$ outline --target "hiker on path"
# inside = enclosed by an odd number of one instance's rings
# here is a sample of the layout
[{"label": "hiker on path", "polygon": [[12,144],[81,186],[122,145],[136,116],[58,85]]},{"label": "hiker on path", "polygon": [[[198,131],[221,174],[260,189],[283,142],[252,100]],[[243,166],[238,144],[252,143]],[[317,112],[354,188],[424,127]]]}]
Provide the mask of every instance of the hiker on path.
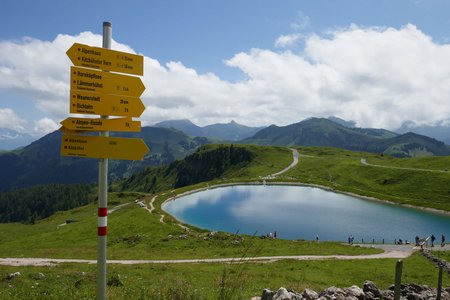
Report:
[{"label": "hiker on path", "polygon": [[431,236],[431,247],[434,247],[434,242],[436,238],[433,233]]},{"label": "hiker on path", "polygon": [[445,245],[445,237],[443,233],[441,236],[441,247],[444,247]]}]

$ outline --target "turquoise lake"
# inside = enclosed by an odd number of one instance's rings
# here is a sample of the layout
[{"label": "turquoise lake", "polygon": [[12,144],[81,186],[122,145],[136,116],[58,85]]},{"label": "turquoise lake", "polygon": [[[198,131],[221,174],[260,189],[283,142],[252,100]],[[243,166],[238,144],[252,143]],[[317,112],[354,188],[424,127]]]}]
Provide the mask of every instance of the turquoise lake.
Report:
[{"label": "turquoise lake", "polygon": [[374,201],[365,200],[312,187],[275,185],[242,185],[215,188],[180,197],[163,205],[163,209],[182,222],[206,229],[261,236],[276,231],[278,237],[288,239],[297,239],[314,240],[317,234],[321,240],[347,241],[349,235],[353,235],[356,242],[369,242],[373,241],[391,243],[398,239],[413,241],[416,235],[422,238],[434,234],[438,243],[443,233],[450,241],[450,216],[441,214]]}]

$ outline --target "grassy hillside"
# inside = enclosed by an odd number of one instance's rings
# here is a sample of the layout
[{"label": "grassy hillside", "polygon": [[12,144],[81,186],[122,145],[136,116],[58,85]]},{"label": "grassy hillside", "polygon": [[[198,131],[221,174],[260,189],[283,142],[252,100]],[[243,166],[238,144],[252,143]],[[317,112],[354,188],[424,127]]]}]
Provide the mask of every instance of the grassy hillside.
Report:
[{"label": "grassy hillside", "polygon": [[[356,284],[362,285],[365,279],[373,279],[379,287],[386,288],[392,283],[396,259],[383,259],[363,261],[353,260],[299,261],[287,260],[269,263],[226,264],[222,263],[184,264],[108,265],[107,280],[116,274],[120,275],[123,286],[108,286],[108,299],[138,298],[151,299],[173,299],[177,297],[184,300],[194,296],[204,299],[218,299],[221,292],[238,293],[226,299],[233,299],[240,293],[245,299],[261,294],[263,288],[276,289],[283,285],[298,290],[306,288],[323,289],[331,285],[346,287]],[[188,233],[168,219],[165,224],[159,223],[159,214],[152,214],[136,205],[133,200],[144,196],[136,193],[111,193],[110,200],[111,208],[121,204],[131,203],[108,215],[108,259],[159,259],[206,258],[278,255],[324,254],[351,254],[376,253],[377,249],[352,247],[338,243],[325,243],[262,239],[245,236],[243,240],[232,234],[218,233],[212,236],[208,232],[192,228]],[[97,250],[96,219],[96,205],[88,205],[71,211],[59,213],[34,225],[12,224],[0,224],[0,257],[42,257],[95,259]],[[33,299],[45,295],[46,299],[81,299],[95,297],[96,266],[84,264],[62,264],[54,267],[18,267],[0,266],[0,277],[5,278],[10,273],[20,271],[22,275],[12,281],[0,280],[0,295],[8,299]],[[434,266],[418,254],[404,260],[404,282],[414,282],[434,286],[437,279],[437,272]],[[444,286],[450,285],[450,276],[444,275]],[[69,218],[77,221],[61,226]]]},{"label": "grassy hillside", "polygon": [[[324,185],[334,189],[391,201],[398,203],[439,209],[450,211],[450,188],[448,184],[450,180],[450,172],[439,172],[450,167],[450,157],[398,158],[361,152],[355,152],[333,148],[313,147],[299,147],[297,151],[309,157],[300,157],[300,162],[295,168],[283,175],[290,178],[288,179],[307,183]],[[365,158],[369,163],[395,167],[439,170],[437,172],[368,166],[361,164],[361,158]]]},{"label": "grassy hillside", "polygon": [[[242,146],[218,145],[208,145],[198,150],[192,157],[173,164],[171,168],[151,168],[129,179],[127,188],[146,192],[113,192],[109,197],[108,234],[107,259],[173,259],[312,254],[316,255],[376,253],[379,249],[352,247],[338,243],[263,239],[220,232],[215,234],[192,227],[186,232],[172,217],[164,216],[164,224],[160,222],[160,204],[171,195],[212,184],[242,181],[262,181],[261,177],[278,172],[292,162],[292,151],[283,147]],[[299,290],[306,288],[323,289],[330,286],[346,287],[356,284],[361,285],[367,279],[373,280],[379,287],[386,288],[393,282],[396,259],[362,260],[295,261],[287,260],[270,263],[220,264],[187,264],[109,265],[107,278],[120,273],[123,286],[108,288],[108,299],[218,299],[222,291],[235,293],[227,299],[233,299],[241,295],[246,299],[261,294],[263,288],[276,289],[283,286]],[[401,159],[360,152],[354,152],[333,148],[297,147],[301,155],[299,164],[276,180],[319,184],[342,190],[394,201],[449,210],[449,173],[443,172],[415,171],[397,168],[428,168],[440,170],[450,162],[448,157]],[[97,251],[97,205],[92,203],[66,212],[60,212],[33,225],[17,224],[0,224],[0,257],[38,257],[95,259]],[[96,265],[64,264],[55,267],[14,267],[0,266],[0,277],[5,278],[9,273],[20,271],[22,276],[12,281],[0,280],[0,299],[38,299],[43,295],[49,299],[81,299],[94,297]],[[418,254],[404,260],[403,281],[435,286],[437,281],[436,267]],[[221,158],[222,171],[214,174],[214,179],[191,186],[175,189],[177,175],[189,165],[203,164],[207,171],[217,171],[218,166],[210,163],[217,155]],[[155,199],[156,209],[152,214],[135,203],[135,199],[142,199],[148,204],[154,196],[148,186],[155,179],[153,189],[162,191]],[[371,164],[397,167],[393,169],[362,165],[361,157]],[[251,152],[251,156],[241,155],[231,161],[235,150],[240,154]],[[450,285],[450,277],[444,273],[444,286]],[[112,210],[123,204],[117,211]],[[39,276],[41,271],[46,277]],[[66,220],[75,221],[66,224]]]},{"label": "grassy hillside", "polygon": [[[450,168],[450,157],[395,158],[383,155],[364,152],[356,152],[334,148],[318,147],[296,147],[301,155],[299,164],[291,170],[274,180],[322,185],[338,190],[395,202],[401,204],[407,204],[450,211],[450,189],[447,184],[450,180],[450,172],[443,171]],[[246,145],[234,146],[237,150],[240,146],[252,153],[252,159],[233,165],[228,165],[224,168],[222,173],[214,173],[218,167],[205,158],[208,154],[214,153],[222,158],[219,149],[230,147],[230,145],[207,145],[198,150],[195,156],[204,158],[196,160],[191,157],[186,161],[175,162],[166,168],[150,168],[123,181],[119,189],[124,190],[133,190],[143,192],[158,192],[201,182],[212,184],[225,182],[254,181],[261,181],[263,177],[276,172],[289,165],[292,160],[292,153],[288,148],[270,146],[270,147]],[[205,174],[213,172],[214,176],[200,178],[185,184],[179,184],[179,177],[190,176],[184,171],[197,168]],[[383,168],[361,164],[362,157],[370,164],[382,165],[395,168]],[[432,169],[438,172],[430,172],[423,169]],[[190,162],[191,166],[186,169]]]},{"label": "grassy hillside", "polygon": [[437,157],[422,157],[409,159],[409,158],[400,159],[388,156],[375,155],[370,157],[368,160],[369,163],[378,165],[382,165],[390,167],[398,167],[420,169],[428,169],[438,171],[450,171],[450,158],[445,156]]},{"label": "grassy hillside", "polygon": [[[343,254],[376,253],[377,249],[348,247],[339,243],[322,243],[280,240],[261,239],[257,237],[245,236],[242,241],[236,242],[237,236],[233,234],[221,233],[212,236],[208,231],[191,228],[188,232],[179,226],[173,219],[166,217],[164,223],[160,223],[160,215],[156,213],[150,213],[135,203],[134,199],[143,199],[144,195],[137,193],[111,193],[109,199],[108,232],[108,259],[178,259],[199,258],[240,257],[249,247],[253,255],[261,256],[272,255],[319,254]],[[95,203],[64,212],[60,212],[46,219],[38,221],[33,225],[29,225],[13,223],[7,224],[0,224],[0,257],[40,257],[96,259],[97,229],[97,207]],[[115,206],[129,203],[116,211],[110,212]],[[65,224],[68,219],[74,221],[69,224]],[[144,201],[149,201],[151,197],[147,196]]]},{"label": "grassy hillside", "polygon": [[[123,286],[107,286],[108,299],[219,299],[222,292],[230,293],[228,299],[234,299],[241,295],[246,299],[261,294],[264,288],[277,289],[282,286],[298,290],[309,288],[320,290],[331,286],[348,287],[354,284],[362,285],[365,280],[372,279],[380,288],[386,288],[393,282],[396,259],[378,259],[374,260],[344,260],[304,261],[286,260],[269,263],[255,263],[233,264],[226,263],[174,264],[107,265],[107,280],[119,273]],[[160,223],[158,214],[152,214],[136,205],[133,200],[143,195],[128,193],[112,193],[110,197],[111,208],[123,203],[132,203],[108,215],[108,259],[135,259],[208,258],[276,255],[329,254],[351,254],[376,253],[376,249],[355,247],[334,243],[261,239],[245,236],[243,240],[232,234],[219,233],[215,235],[193,228],[188,233],[170,221],[164,224]],[[96,205],[89,205],[70,211],[61,213],[33,225],[13,224],[0,224],[0,257],[42,257],[95,259],[97,248]],[[0,280],[0,298],[11,299],[40,299],[44,294],[46,299],[89,299],[95,297],[96,275],[96,266],[85,264],[61,264],[54,267],[36,267],[0,266],[0,276],[5,279],[8,274],[19,271],[23,275],[11,281]],[[436,286],[438,270],[420,254],[404,259],[403,282],[412,282]],[[450,276],[444,273],[443,286],[450,286]],[[78,221],[60,227],[67,218]]]},{"label": "grassy hillside", "polygon": [[258,180],[262,177],[279,171],[290,164],[292,160],[292,152],[288,149],[284,147],[268,147],[248,145],[205,145],[184,160],[172,162],[168,167],[154,168],[149,168],[137,174],[131,176],[120,184],[119,190],[131,190],[143,192],[155,192],[162,191],[197,183],[214,180],[227,181],[245,181]]}]

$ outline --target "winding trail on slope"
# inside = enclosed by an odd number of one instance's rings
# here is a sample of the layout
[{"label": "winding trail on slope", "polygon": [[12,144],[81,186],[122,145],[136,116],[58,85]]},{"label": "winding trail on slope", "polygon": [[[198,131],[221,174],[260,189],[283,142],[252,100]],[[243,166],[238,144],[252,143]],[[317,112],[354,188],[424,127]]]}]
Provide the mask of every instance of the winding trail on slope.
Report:
[{"label": "winding trail on slope", "polygon": [[300,156],[299,152],[295,149],[291,148],[288,148],[292,151],[293,155],[293,161],[289,166],[282,170],[276,173],[275,173],[262,178],[265,179],[273,179],[282,174],[286,172],[294,167],[298,164],[299,160],[299,156]]},{"label": "winding trail on slope", "polygon": [[156,195],[150,200],[149,205],[150,207],[149,212],[150,213],[152,213],[155,209],[154,205],[154,201],[155,201],[158,195]]},{"label": "winding trail on slope", "polygon": [[395,169],[403,170],[418,171],[429,172],[444,173],[448,173],[448,171],[442,170],[427,169],[417,168],[410,168],[404,167],[390,166],[380,165],[368,163],[366,159],[365,158],[361,158],[360,163],[363,165],[374,167],[382,168]]}]

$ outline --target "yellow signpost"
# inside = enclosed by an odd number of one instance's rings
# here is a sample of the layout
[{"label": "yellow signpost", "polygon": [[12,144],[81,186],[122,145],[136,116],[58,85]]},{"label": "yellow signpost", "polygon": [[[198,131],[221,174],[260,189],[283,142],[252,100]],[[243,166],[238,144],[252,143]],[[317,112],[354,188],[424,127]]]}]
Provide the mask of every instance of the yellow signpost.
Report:
[{"label": "yellow signpost", "polygon": [[129,53],[122,52],[104,48],[94,47],[78,43],[74,43],[70,49],[66,53],[74,65],[77,66],[98,69],[108,71],[118,72],[137,75],[143,75],[143,56]]},{"label": "yellow signpost", "polygon": [[134,121],[130,118],[116,118],[112,119],[94,118],[75,118],[69,117],[59,123],[63,126],[63,130],[82,131],[109,131],[132,132],[139,132],[141,129],[141,121]]},{"label": "yellow signpost", "polygon": [[139,97],[145,89],[145,87],[139,77],[125,75],[105,72],[90,69],[75,67],[71,66],[71,90],[80,90],[89,92],[93,92],[105,94],[125,95],[126,96]]},{"label": "yellow signpost", "polygon": [[140,98],[130,96],[101,94],[75,90],[71,90],[70,105],[70,113],[105,115],[133,117],[139,117],[145,109],[145,107]]},{"label": "yellow signpost", "polygon": [[[97,268],[97,299],[106,300],[106,265],[108,193],[108,159],[141,160],[149,150],[142,139],[131,138],[109,137],[109,131],[140,131],[140,122],[132,121],[131,117],[139,117],[145,108],[139,97],[146,88],[139,77],[118,74],[109,72],[117,72],[135,75],[143,75],[143,56],[111,50],[112,32],[112,26],[110,22],[103,22],[103,48],[93,47],[77,43],[73,44],[66,53],[76,67],[71,67],[70,82],[70,113],[76,113],[101,115],[101,118],[68,118],[61,122],[63,134],[60,151],[61,155],[80,157],[99,158],[98,207],[98,245]],[[78,135],[84,131],[100,131],[100,136]],[[124,116],[128,118],[120,118],[108,119],[112,116]]]},{"label": "yellow signpost", "polygon": [[142,160],[144,156],[148,151],[148,148],[142,139],[132,138],[109,137],[97,136],[69,135],[62,135],[61,154],[65,156],[85,157],[92,158],[105,158],[129,160]]}]

